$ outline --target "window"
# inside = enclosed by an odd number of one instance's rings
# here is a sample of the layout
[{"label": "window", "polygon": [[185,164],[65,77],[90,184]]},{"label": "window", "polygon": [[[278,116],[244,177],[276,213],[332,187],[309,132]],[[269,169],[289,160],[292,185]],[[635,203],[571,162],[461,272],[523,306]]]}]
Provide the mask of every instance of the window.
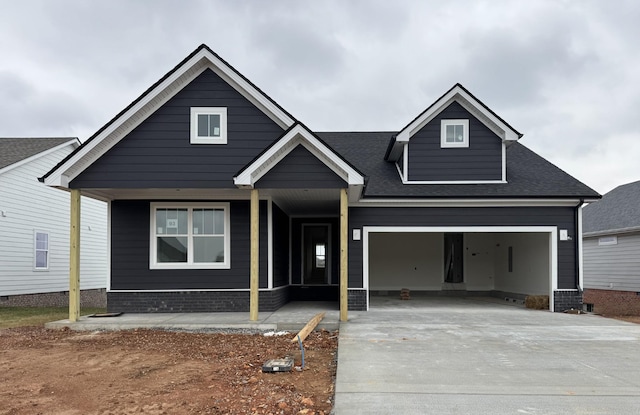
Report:
[{"label": "window", "polygon": [[462,147],[469,147],[469,120],[441,120],[441,148]]},{"label": "window", "polygon": [[617,236],[609,236],[605,237],[600,237],[598,240],[598,245],[602,246],[603,245],[617,245]]},{"label": "window", "polygon": [[325,268],[326,264],[326,248],[324,243],[319,243],[315,245],[315,264],[316,268]]},{"label": "window", "polygon": [[197,205],[175,204],[158,204],[151,205],[151,243],[150,262],[151,268],[159,269],[166,268],[188,268],[195,269],[230,268],[229,208],[227,204],[203,204]]},{"label": "window", "polygon": [[49,235],[47,232],[35,231],[34,234],[34,270],[48,270],[49,266]]},{"label": "window", "polygon": [[227,144],[227,108],[223,107],[191,107],[191,127],[190,142],[193,144]]}]

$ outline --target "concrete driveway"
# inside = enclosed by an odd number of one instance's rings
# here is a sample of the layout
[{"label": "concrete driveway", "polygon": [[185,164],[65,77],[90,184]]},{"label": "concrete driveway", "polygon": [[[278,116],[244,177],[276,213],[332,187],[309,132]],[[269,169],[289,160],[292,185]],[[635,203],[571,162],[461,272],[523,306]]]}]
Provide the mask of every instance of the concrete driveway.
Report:
[{"label": "concrete driveway", "polygon": [[381,297],[372,299],[370,312],[351,312],[349,322],[341,324],[335,402],[335,415],[359,414],[623,414],[640,413],[640,325],[589,315],[576,315],[529,310],[494,299],[425,297],[404,301]]}]

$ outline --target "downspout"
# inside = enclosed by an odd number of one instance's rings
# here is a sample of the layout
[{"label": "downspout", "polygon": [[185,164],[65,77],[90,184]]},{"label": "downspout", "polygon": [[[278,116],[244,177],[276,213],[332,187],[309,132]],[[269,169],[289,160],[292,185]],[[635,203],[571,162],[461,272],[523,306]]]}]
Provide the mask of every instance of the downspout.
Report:
[{"label": "downspout", "polygon": [[577,208],[576,215],[576,245],[577,255],[575,256],[576,278],[576,286],[581,297],[583,293],[583,267],[582,244],[582,210],[585,203],[582,197],[579,204],[575,207]]}]

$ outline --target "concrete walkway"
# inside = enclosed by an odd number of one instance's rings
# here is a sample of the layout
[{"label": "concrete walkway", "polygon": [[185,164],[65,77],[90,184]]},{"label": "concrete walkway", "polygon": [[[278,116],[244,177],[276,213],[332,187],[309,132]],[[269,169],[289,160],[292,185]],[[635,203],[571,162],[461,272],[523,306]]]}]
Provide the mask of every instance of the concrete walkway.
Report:
[{"label": "concrete walkway", "polygon": [[320,312],[326,312],[325,319],[318,325],[319,329],[335,330],[339,329],[339,310],[336,302],[295,302],[288,304],[274,312],[260,312],[258,321],[249,321],[249,312],[235,313],[153,313],[135,314],[125,313],[116,317],[96,317],[82,316],[77,322],[71,323],[67,319],[44,324],[46,328],[55,329],[69,328],[73,330],[84,331],[109,330],[122,330],[138,328],[195,331],[219,330],[228,329],[277,330],[298,331],[314,316]]},{"label": "concrete walkway", "polygon": [[640,325],[589,315],[574,315],[531,310],[486,298],[477,299],[424,297],[402,302],[388,298],[372,298],[370,311],[366,313],[351,313],[349,322],[341,325],[340,332],[334,414],[623,414],[640,413]]}]

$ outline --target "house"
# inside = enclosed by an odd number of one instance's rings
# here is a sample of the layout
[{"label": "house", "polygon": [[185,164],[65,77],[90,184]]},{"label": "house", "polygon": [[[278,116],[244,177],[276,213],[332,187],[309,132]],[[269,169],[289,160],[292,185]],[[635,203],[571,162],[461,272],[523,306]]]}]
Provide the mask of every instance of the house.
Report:
[{"label": "house", "polygon": [[323,298],[339,301],[341,320],[348,319],[348,310],[367,310],[371,294],[394,294],[403,288],[435,295],[468,293],[514,298],[532,294],[550,295],[552,311],[581,305],[580,220],[582,203],[599,198],[599,194],[517,142],[522,135],[458,83],[406,125],[390,132],[313,132],[203,44],[40,179],[48,185],[108,202],[111,256],[108,292],[108,310],[132,312],[193,311],[248,311],[252,320],[258,319],[258,310],[274,310],[291,300]]},{"label": "house", "polygon": [[[0,138],[0,306],[67,306],[68,300],[70,259],[69,254],[69,194],[43,185],[38,179],[81,145],[77,138]],[[94,199],[82,197],[82,225],[83,229],[81,242],[82,260],[81,265],[82,277],[81,294],[83,305],[104,306],[106,302],[107,262],[107,212],[105,203]]]},{"label": "house", "polygon": [[640,180],[617,187],[604,195],[602,199],[589,205],[584,208],[583,237],[584,263],[584,301],[590,309],[601,314],[616,315],[640,315]]}]

